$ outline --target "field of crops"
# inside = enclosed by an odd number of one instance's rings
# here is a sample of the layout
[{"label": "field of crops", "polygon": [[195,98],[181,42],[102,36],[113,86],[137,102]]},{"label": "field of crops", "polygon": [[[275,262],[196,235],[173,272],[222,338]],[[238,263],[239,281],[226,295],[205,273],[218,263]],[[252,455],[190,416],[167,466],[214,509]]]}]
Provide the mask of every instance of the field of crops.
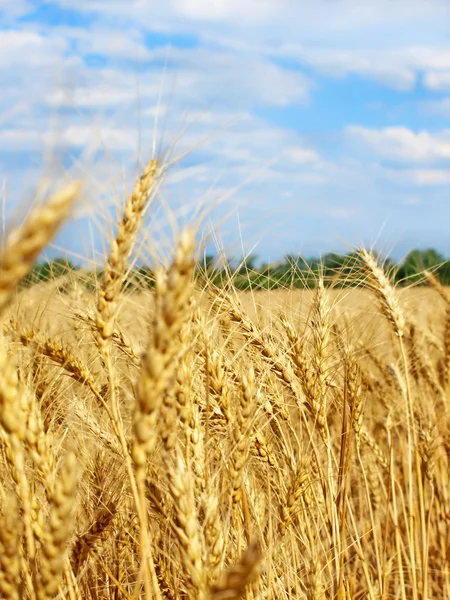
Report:
[{"label": "field of crops", "polygon": [[18,286],[67,213],[79,189],[71,185],[29,214],[21,228],[10,234],[2,251],[0,270],[0,309],[2,313],[0,348],[0,594],[2,598],[122,600],[134,598],[177,599],[409,599],[450,598],[450,293],[429,274],[430,287],[396,290],[370,251],[360,250],[359,288],[329,289],[319,277],[312,291],[237,292],[233,287],[194,282],[195,232],[186,229],[177,237],[169,267],[156,269],[153,289],[122,291],[127,265],[158,167],[151,162],[127,202],[96,290],[86,289],[72,273],[61,291],[61,281],[48,281],[18,292]]}]

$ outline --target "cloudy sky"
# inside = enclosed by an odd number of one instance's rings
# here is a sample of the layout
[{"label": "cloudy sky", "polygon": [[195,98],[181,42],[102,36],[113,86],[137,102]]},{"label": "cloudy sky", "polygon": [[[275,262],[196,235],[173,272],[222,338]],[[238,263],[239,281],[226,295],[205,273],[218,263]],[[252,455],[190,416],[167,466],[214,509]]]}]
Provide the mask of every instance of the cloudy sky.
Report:
[{"label": "cloudy sky", "polygon": [[450,1],[444,0],[167,0],[158,3],[147,0],[0,0],[0,183],[8,211],[33,199],[30,193],[52,154],[51,173],[58,173],[57,163],[86,179],[86,195],[96,213],[90,216],[87,203],[57,242],[80,256],[88,245],[101,243],[88,225],[109,213],[105,208],[132,180],[137,161],[142,165],[152,154],[155,118],[158,114],[157,146],[171,151],[176,160],[155,211],[163,213],[168,205],[181,218],[187,218],[200,206],[210,206],[210,219],[228,251],[238,255],[241,241],[246,252],[253,247],[262,260],[274,260],[288,253],[316,254],[365,242],[390,250],[398,258],[411,247],[433,246],[450,256]]}]

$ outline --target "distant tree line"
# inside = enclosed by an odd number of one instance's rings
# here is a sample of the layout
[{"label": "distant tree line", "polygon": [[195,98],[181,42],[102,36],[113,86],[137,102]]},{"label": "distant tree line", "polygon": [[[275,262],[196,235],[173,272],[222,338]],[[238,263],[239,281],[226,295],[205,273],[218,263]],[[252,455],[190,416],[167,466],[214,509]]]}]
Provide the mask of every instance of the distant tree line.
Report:
[{"label": "distant tree line", "polygon": [[57,258],[53,260],[36,263],[33,268],[24,279],[22,282],[22,287],[29,287],[32,285],[42,282],[47,281],[66,276],[78,270],[79,268],[66,258]]},{"label": "distant tree line", "polygon": [[[196,267],[196,276],[200,282],[208,280],[218,286],[229,285],[231,281],[238,290],[249,290],[287,288],[313,288],[320,275],[328,285],[343,287],[357,285],[363,276],[358,252],[345,254],[329,253],[320,258],[305,258],[299,255],[288,255],[283,259],[271,264],[267,263],[257,266],[257,256],[251,255],[241,261],[231,260],[211,255],[205,255]],[[450,286],[450,261],[434,249],[420,250],[414,249],[399,263],[379,257],[379,261],[397,284],[402,285],[416,284],[425,285],[423,270],[431,270],[442,284]],[[69,259],[59,258],[53,260],[38,263],[22,283],[23,288],[40,282],[75,276],[80,283],[89,289],[95,289],[97,282],[102,280],[103,274],[102,270],[87,271],[73,264]],[[151,267],[141,265],[130,270],[124,283],[124,289],[133,290],[153,287],[154,283],[153,271]]]}]

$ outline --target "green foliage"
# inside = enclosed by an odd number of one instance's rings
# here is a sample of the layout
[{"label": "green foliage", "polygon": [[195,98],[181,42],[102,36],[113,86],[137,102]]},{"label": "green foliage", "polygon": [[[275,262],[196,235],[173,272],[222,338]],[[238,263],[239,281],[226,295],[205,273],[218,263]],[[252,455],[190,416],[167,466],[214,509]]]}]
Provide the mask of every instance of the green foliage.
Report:
[{"label": "green foliage", "polygon": [[139,267],[129,271],[125,280],[122,287],[124,289],[133,291],[138,290],[149,289],[154,287],[154,275],[152,270],[148,267],[144,266]]},{"label": "green foliage", "polygon": [[[300,255],[287,255],[281,260],[273,264],[265,263],[258,267],[256,255],[251,255],[239,262],[212,255],[205,255],[195,268],[195,275],[200,284],[208,282],[220,287],[232,281],[235,288],[240,290],[311,289],[315,287],[318,276],[322,276],[326,285],[342,287],[357,285],[361,265],[357,251],[346,254],[329,253],[320,258],[305,258]],[[410,252],[399,265],[386,259],[380,261],[386,271],[390,273],[395,282],[400,285],[417,284],[425,283],[423,273],[424,269],[432,271],[444,285],[450,285],[450,263],[444,256],[433,249],[421,250],[415,249]],[[58,258],[53,260],[36,264],[31,272],[25,279],[22,286],[28,287],[33,284],[58,278],[74,272],[78,268],[65,258]],[[136,291],[155,287],[153,269],[144,265],[130,270],[123,285],[123,290]],[[92,272],[80,271],[79,281],[88,289],[95,290],[96,281],[102,281],[103,271],[99,270]]]},{"label": "green foliage", "polygon": [[57,258],[53,260],[39,263],[36,263],[30,273],[26,276],[22,282],[22,287],[29,287],[32,285],[42,282],[53,280],[60,277],[68,275],[78,269],[71,261],[65,258]]},{"label": "green foliage", "polygon": [[446,261],[444,256],[433,249],[421,250],[414,249],[408,253],[404,260],[399,267],[397,273],[397,280],[409,283],[424,282],[422,274],[424,270],[429,270],[433,272],[443,284],[450,285],[450,262]]}]

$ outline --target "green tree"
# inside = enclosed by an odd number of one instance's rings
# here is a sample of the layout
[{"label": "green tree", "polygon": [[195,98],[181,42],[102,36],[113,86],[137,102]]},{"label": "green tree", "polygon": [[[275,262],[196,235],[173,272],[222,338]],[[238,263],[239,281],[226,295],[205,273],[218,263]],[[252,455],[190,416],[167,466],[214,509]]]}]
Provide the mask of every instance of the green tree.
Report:
[{"label": "green tree", "polygon": [[22,287],[27,287],[40,282],[46,281],[67,275],[79,268],[66,258],[57,258],[52,260],[38,263],[35,264],[29,274],[24,279],[22,283]]},{"label": "green tree", "polygon": [[414,249],[409,252],[398,268],[396,279],[399,281],[405,281],[405,283],[416,282],[423,279],[423,270],[432,270],[438,278],[445,284],[450,284],[450,267],[449,263],[442,254],[431,248],[424,250]]},{"label": "green tree", "polygon": [[256,264],[258,259],[257,255],[251,254],[242,259],[242,260],[238,266],[237,271],[238,275],[245,275],[249,273],[253,272],[257,270]]}]

